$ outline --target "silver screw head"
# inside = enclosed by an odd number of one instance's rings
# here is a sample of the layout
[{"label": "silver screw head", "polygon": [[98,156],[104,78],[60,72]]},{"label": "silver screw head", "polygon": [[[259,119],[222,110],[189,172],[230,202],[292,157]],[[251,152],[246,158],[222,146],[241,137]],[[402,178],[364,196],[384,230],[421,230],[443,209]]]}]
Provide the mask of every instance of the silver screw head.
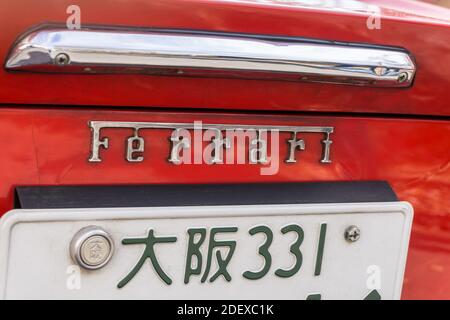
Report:
[{"label": "silver screw head", "polygon": [[73,260],[82,267],[89,270],[95,270],[103,267],[111,260],[114,250],[114,244],[111,237],[103,228],[96,226],[88,226],[78,231],[74,236],[70,244],[70,253]]},{"label": "silver screw head", "polygon": [[347,241],[351,242],[355,242],[360,238],[361,232],[360,230],[357,226],[353,225],[351,226],[349,226],[345,231],[344,236]]},{"label": "silver screw head", "polygon": [[64,53],[60,53],[56,55],[55,60],[54,60],[57,65],[61,66],[68,65],[70,61],[70,59],[68,55]]},{"label": "silver screw head", "polygon": [[408,80],[408,74],[405,72],[401,73],[398,77],[398,79],[397,79],[399,83],[402,83]]}]

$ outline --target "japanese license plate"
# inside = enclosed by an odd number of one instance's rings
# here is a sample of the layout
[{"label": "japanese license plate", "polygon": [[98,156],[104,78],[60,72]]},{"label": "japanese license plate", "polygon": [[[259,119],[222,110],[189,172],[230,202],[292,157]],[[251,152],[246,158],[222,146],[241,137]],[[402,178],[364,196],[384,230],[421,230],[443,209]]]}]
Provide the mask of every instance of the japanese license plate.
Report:
[{"label": "japanese license plate", "polygon": [[[2,298],[110,299],[379,299],[396,299],[400,297],[412,218],[412,207],[406,202],[374,203],[321,204],[171,207],[89,209],[13,210],[0,219],[0,293]],[[79,230],[89,226],[98,226],[108,233],[114,245],[106,248],[95,242],[85,250],[94,259],[105,250],[111,251],[111,259],[100,269],[88,270],[78,265],[70,255],[71,241]]]}]

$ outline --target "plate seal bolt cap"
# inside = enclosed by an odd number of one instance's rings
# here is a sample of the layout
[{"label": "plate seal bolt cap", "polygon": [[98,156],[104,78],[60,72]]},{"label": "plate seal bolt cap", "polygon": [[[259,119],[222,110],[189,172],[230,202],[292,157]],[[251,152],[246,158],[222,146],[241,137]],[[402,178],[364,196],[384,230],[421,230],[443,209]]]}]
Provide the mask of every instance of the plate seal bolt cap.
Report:
[{"label": "plate seal bolt cap", "polygon": [[114,244],[112,239],[108,232],[106,232],[103,228],[96,226],[88,226],[78,231],[74,236],[70,244],[70,254],[73,260],[80,266],[89,270],[95,270],[104,267],[110,260],[114,251]]},{"label": "plate seal bolt cap", "polygon": [[360,238],[361,232],[359,228],[357,226],[353,225],[351,226],[349,226],[345,231],[344,235],[346,240],[350,242],[355,242]]}]

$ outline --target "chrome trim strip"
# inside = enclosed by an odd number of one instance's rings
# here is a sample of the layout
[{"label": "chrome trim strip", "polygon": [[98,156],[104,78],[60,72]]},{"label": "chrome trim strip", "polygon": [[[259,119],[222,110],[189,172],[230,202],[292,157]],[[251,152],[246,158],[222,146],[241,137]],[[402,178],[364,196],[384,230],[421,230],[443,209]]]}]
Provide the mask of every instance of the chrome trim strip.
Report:
[{"label": "chrome trim strip", "polygon": [[[144,152],[144,142],[143,138],[139,136],[139,131],[145,129],[171,129],[175,132],[181,129],[206,130],[212,130],[221,133],[221,131],[242,131],[247,130],[257,132],[265,131],[276,132],[287,132],[293,134],[288,142],[290,146],[290,153],[288,159],[284,162],[291,163],[296,163],[294,154],[299,141],[296,137],[297,133],[318,133],[323,134],[324,138],[321,142],[323,147],[322,150],[322,156],[320,162],[324,164],[331,163],[330,156],[330,147],[333,142],[329,137],[334,131],[334,127],[324,126],[286,126],[222,124],[185,123],[136,122],[112,121],[89,121],[88,124],[91,129],[91,154],[88,162],[100,162],[102,161],[99,155],[101,148],[105,149],[109,149],[109,137],[101,137],[101,130],[108,128],[125,128],[134,130],[134,136],[128,137],[126,151],[127,154],[126,159],[130,162],[139,162],[143,161],[143,157],[135,158],[131,155],[136,151],[133,148],[133,141],[137,141],[139,152]],[[211,140],[213,144],[218,144],[218,148],[223,148],[224,139],[220,138]],[[171,156],[168,162],[178,163],[178,156]],[[266,154],[267,149],[260,151],[254,163],[258,163],[258,159],[262,154]],[[179,138],[171,139],[172,143],[181,141]],[[173,143],[171,153],[174,149]],[[302,140],[301,144],[305,143]]]},{"label": "chrome trim strip", "polygon": [[165,31],[152,31],[148,32],[104,29],[72,30],[53,27],[44,27],[31,32],[14,46],[5,64],[6,69],[35,72],[76,73],[141,73],[150,74],[208,76],[216,77],[233,76],[248,78],[326,82],[393,87],[407,87],[411,85],[416,68],[412,58],[404,51],[391,49],[371,48],[330,44],[311,43],[303,41],[269,40],[233,35],[225,35],[193,33],[173,33]]}]

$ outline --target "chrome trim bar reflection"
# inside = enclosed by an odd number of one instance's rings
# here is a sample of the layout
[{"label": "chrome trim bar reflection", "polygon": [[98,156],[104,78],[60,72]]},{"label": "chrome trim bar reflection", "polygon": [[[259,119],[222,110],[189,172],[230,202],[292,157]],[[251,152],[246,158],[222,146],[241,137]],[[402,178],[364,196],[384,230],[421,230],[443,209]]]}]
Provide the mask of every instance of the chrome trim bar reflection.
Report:
[{"label": "chrome trim bar reflection", "polygon": [[25,36],[13,47],[5,65],[6,69],[33,72],[68,73],[139,73],[159,75],[227,77],[235,77],[259,79],[326,82],[393,87],[407,87],[411,85],[415,72],[415,64],[409,55],[404,51],[387,48],[373,48],[325,43],[314,43],[302,41],[270,40],[253,37],[225,34],[187,33],[160,31],[139,31],[104,29],[71,30],[53,27],[44,27],[33,31]]}]

